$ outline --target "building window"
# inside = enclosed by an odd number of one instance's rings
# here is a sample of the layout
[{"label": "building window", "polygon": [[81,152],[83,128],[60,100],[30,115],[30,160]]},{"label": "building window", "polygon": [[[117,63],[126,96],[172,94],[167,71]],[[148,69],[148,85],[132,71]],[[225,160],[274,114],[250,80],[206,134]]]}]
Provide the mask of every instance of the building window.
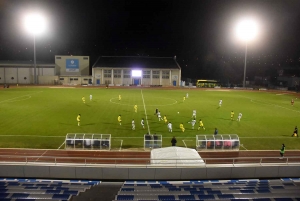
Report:
[{"label": "building window", "polygon": [[88,57],[83,57],[83,60],[88,60]]},{"label": "building window", "polygon": [[123,78],[131,78],[131,70],[123,70]]},{"label": "building window", "polygon": [[144,71],[143,72],[143,78],[150,78],[150,70],[146,70]]},{"label": "building window", "polygon": [[11,77],[12,81],[14,78],[15,77]]},{"label": "building window", "polygon": [[114,74],[114,78],[121,78],[121,70],[114,70],[113,72]]},{"label": "building window", "polygon": [[61,57],[56,57],[56,59],[61,59]]},{"label": "building window", "polygon": [[[28,79],[26,78],[28,77],[24,77],[24,80]],[[0,79],[1,79],[1,78],[0,77]]]},{"label": "building window", "polygon": [[60,80],[64,80],[63,76],[62,78],[61,76]]},{"label": "building window", "polygon": [[78,78],[74,78],[74,80],[78,81]]},{"label": "building window", "polygon": [[112,70],[104,70],[104,78],[111,78],[112,72]]},{"label": "building window", "polygon": [[152,78],[157,79],[159,79],[160,75],[160,71],[155,70],[153,71],[152,72]]},{"label": "building window", "polygon": [[162,79],[169,79],[170,77],[170,71],[162,71]]}]

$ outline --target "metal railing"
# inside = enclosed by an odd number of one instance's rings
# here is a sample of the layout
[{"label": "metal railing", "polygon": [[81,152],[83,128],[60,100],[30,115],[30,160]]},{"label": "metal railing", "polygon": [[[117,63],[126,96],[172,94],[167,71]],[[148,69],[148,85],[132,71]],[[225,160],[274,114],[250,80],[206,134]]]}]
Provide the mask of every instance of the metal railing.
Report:
[{"label": "metal railing", "polygon": [[247,166],[282,165],[300,165],[300,156],[285,157],[281,158],[277,157],[245,157],[223,158],[216,158],[188,159],[190,158],[182,159],[163,159],[137,158],[101,158],[91,157],[87,158],[83,157],[67,157],[45,156],[26,156],[4,155],[0,155],[0,164],[8,164],[43,165],[75,166],[106,166],[115,167],[119,166],[138,167],[181,167],[195,167],[218,166]]}]

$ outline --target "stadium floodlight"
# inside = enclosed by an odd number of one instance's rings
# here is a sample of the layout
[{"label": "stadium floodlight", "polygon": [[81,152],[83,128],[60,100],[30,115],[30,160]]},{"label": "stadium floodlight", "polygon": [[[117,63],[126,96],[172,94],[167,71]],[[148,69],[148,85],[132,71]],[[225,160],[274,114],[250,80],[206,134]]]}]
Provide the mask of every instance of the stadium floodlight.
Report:
[{"label": "stadium floodlight", "polygon": [[36,67],[36,54],[35,39],[37,35],[39,35],[45,31],[46,27],[46,21],[45,17],[40,14],[36,13],[34,13],[27,15],[24,19],[24,23],[26,31],[33,35],[34,41],[34,84],[37,84]]},{"label": "stadium floodlight", "polygon": [[253,40],[257,37],[258,33],[258,25],[255,21],[255,20],[248,18],[250,19],[244,19],[239,22],[236,27],[236,34],[239,39],[245,42],[245,56],[244,71],[243,88],[245,88],[246,82],[245,80],[246,76],[246,67],[248,42],[252,41]]}]

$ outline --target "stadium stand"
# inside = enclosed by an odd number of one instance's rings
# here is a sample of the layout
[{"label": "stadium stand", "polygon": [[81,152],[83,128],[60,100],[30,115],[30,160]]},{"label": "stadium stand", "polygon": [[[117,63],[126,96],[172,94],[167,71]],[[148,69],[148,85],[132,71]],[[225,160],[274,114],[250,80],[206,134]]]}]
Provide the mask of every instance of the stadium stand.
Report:
[{"label": "stadium stand", "polygon": [[119,201],[126,200],[171,200],[173,201],[186,200],[248,200],[246,201],[255,200],[273,201],[276,200],[280,201],[287,200],[300,200],[300,178],[290,178],[286,179],[262,180],[257,179],[243,180],[212,180],[190,181],[126,181],[114,199]]},{"label": "stadium stand", "polygon": [[58,200],[65,201],[70,200],[72,196],[77,196],[81,193],[85,192],[86,190],[91,188],[91,187],[100,183],[100,181],[73,180],[55,180],[33,179],[24,179],[4,178],[0,178],[0,200],[9,200],[13,201],[14,200]]}]

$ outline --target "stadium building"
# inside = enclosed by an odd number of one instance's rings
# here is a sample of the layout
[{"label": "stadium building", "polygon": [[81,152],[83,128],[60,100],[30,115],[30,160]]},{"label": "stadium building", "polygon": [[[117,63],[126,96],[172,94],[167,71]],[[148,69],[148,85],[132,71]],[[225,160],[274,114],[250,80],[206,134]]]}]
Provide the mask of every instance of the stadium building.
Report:
[{"label": "stadium building", "polygon": [[179,82],[181,78],[181,69],[179,65],[176,61],[176,57],[132,57],[128,56],[124,57],[108,56],[100,56],[96,62],[93,66],[92,71],[93,80],[95,85],[107,84],[111,84],[117,86],[126,85],[159,86],[179,86]]},{"label": "stadium building", "polygon": [[19,62],[15,61],[0,61],[0,84],[34,84],[35,78],[34,76],[36,75],[37,84],[46,85],[54,85],[58,84],[63,85],[95,85],[128,86],[132,85],[155,86],[179,86],[181,75],[181,70],[179,65],[176,61],[176,57],[138,57],[104,56],[100,56],[92,67],[92,75],[90,75],[90,60],[89,56],[71,56],[55,55],[55,64],[37,62],[35,67],[32,61],[23,61]]}]

